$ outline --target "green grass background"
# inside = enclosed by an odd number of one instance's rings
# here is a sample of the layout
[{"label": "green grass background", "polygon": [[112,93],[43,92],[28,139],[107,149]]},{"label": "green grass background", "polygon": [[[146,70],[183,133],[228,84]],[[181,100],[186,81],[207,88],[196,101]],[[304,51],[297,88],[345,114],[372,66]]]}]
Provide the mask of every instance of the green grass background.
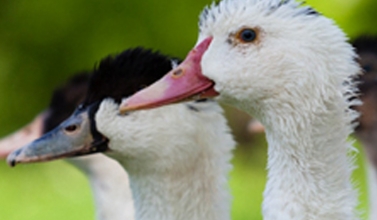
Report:
[{"label": "green grass background", "polygon": [[[85,69],[91,69],[98,60],[109,54],[113,54],[128,48],[140,45],[160,50],[165,53],[183,57],[194,44],[197,36],[197,17],[203,6],[211,2],[210,0],[182,0],[178,1],[158,0],[110,0],[106,1],[94,0],[16,0],[1,0],[0,8],[0,136],[6,135],[28,122],[48,104],[52,90],[75,72]],[[0,161],[0,220],[58,220],[62,219],[79,220],[94,218],[93,202],[88,184],[84,176],[66,162],[60,161],[41,164],[18,166],[14,169],[9,168],[4,161]],[[248,136],[245,130],[248,117],[230,110],[227,115],[234,132],[240,144],[235,151],[234,168],[231,174],[230,184],[233,194],[232,217],[238,220],[248,219],[257,220],[262,219],[260,210],[266,175],[266,145],[263,135],[252,137]],[[336,20],[339,25],[352,38],[364,33],[377,34],[377,0],[307,0],[308,4],[312,5],[320,12]],[[360,211],[367,213],[367,196],[363,165],[362,149],[357,156],[358,169],[354,172],[354,179],[360,190]]]}]

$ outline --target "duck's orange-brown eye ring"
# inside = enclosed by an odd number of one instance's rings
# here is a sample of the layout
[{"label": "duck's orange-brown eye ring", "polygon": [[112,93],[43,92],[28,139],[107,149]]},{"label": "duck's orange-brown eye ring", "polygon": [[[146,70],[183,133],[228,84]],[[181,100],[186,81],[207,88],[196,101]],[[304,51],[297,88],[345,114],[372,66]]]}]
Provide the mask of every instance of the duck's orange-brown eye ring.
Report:
[{"label": "duck's orange-brown eye ring", "polygon": [[239,32],[238,35],[239,40],[241,40],[243,42],[248,43],[252,42],[257,39],[257,34],[255,30],[248,28],[246,29],[244,29]]}]

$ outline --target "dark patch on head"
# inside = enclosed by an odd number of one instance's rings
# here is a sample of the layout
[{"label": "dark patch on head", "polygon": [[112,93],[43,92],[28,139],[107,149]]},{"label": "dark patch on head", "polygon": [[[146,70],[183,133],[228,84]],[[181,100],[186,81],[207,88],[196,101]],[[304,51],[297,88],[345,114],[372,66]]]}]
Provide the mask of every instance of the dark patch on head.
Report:
[{"label": "dark patch on head", "polygon": [[56,127],[73,113],[75,109],[84,99],[88,86],[89,76],[89,72],[83,72],[77,75],[76,75],[69,79],[67,83],[63,86],[55,90],[52,97],[50,102],[48,114],[45,119],[44,124],[43,133],[46,133]]},{"label": "dark patch on head", "polygon": [[89,115],[91,132],[95,143],[100,143],[99,148],[107,145],[108,140],[96,130],[95,114],[97,111],[102,100],[106,98],[112,98],[115,102],[120,103],[123,98],[130,96],[145,87],[150,85],[162,77],[172,69],[172,61],[169,57],[162,55],[158,52],[154,52],[140,48],[127,50],[116,56],[110,56],[102,60],[99,65],[94,71],[90,79],[87,94],[81,108],[85,109],[88,108],[90,109]]},{"label": "dark patch on head", "polygon": [[86,97],[83,103],[84,107],[91,104],[102,100],[106,98],[111,98],[119,103],[122,98],[128,97],[146,86],[151,84],[159,79],[172,69],[172,64],[170,58],[161,54],[140,48],[127,50],[116,56],[110,56],[102,60],[99,65],[94,71],[91,77]]},{"label": "dark patch on head", "polygon": [[155,82],[172,69],[172,64],[171,59],[158,53],[140,48],[127,50],[116,56],[110,56],[101,61],[98,67],[91,74],[85,73],[76,76],[69,80],[67,84],[54,92],[49,108],[49,112],[45,120],[44,133],[49,131],[56,127],[73,113],[76,108],[76,113],[83,111],[88,111],[90,123],[91,134],[94,140],[91,146],[95,149],[101,151],[107,148],[108,141],[96,128],[95,114],[99,107],[102,100],[106,98],[113,98],[116,102],[120,102],[122,98],[129,96],[141,89]]}]

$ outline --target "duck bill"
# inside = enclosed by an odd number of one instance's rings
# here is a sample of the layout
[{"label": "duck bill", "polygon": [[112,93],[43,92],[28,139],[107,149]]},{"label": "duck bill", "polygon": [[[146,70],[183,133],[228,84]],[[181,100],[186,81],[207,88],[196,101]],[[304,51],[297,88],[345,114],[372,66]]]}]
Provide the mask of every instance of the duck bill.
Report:
[{"label": "duck bill", "polygon": [[214,82],[202,75],[201,64],[202,56],[208,48],[213,38],[207,38],[191,51],[183,62],[158,81],[145,89],[124,100],[120,106],[120,113],[123,114],[129,111],[156,107],[171,103],[175,103],[190,100],[192,100],[213,97],[219,94],[213,89],[214,85]]},{"label": "duck bill", "polygon": [[79,113],[75,113],[69,118],[61,124],[58,127],[47,133],[38,139],[23,147],[14,151],[7,156],[7,161],[10,166],[14,166],[19,163],[27,163],[47,161],[68,157],[90,154],[92,153],[105,151],[107,148],[107,139],[103,138],[103,141],[95,141],[90,131],[90,123],[87,111]]},{"label": "duck bill", "polygon": [[9,135],[5,137],[0,140],[0,159],[4,159],[13,151],[25,145],[42,136],[44,127],[44,123],[47,113],[48,115],[47,111],[45,111],[34,118],[34,120],[22,128]]}]

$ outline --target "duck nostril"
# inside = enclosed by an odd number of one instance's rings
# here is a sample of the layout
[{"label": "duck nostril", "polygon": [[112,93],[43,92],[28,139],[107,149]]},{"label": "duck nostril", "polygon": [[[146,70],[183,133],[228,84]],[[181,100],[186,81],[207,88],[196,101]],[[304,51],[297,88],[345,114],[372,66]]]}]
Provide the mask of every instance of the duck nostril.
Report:
[{"label": "duck nostril", "polygon": [[77,128],[77,126],[75,125],[70,125],[66,127],[65,126],[65,130],[68,132],[72,132],[76,130]]},{"label": "duck nostril", "polygon": [[175,70],[172,74],[172,75],[177,77],[183,74],[183,70],[182,69],[179,69]]}]

